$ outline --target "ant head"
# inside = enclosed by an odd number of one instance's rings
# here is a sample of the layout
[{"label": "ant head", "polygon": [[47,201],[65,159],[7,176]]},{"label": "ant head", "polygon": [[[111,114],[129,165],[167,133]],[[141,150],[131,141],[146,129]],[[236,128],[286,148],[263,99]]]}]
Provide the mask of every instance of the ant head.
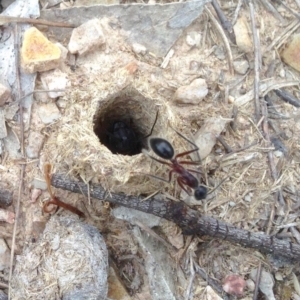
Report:
[{"label": "ant head", "polygon": [[150,146],[154,153],[160,157],[161,158],[168,160],[172,159],[174,155],[174,150],[172,146],[167,140],[160,138],[151,138],[149,144],[150,142]]},{"label": "ant head", "polygon": [[207,188],[201,185],[197,187],[194,192],[194,196],[196,200],[202,200],[206,198],[207,194]]}]

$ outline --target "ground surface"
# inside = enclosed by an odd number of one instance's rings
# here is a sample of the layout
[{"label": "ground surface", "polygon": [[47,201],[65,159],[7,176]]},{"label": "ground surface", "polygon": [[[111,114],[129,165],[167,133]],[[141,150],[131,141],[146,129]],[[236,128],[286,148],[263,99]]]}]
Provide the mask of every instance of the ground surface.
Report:
[{"label": "ground surface", "polygon": [[[165,69],[160,68],[161,58],[133,53],[129,45],[118,35],[107,42],[107,56],[93,54],[86,58],[79,58],[76,72],[72,71],[67,64],[64,70],[68,75],[72,89],[56,102],[62,117],[55,123],[45,126],[38,117],[39,106],[48,99],[36,98],[32,107],[30,128],[25,133],[25,147],[30,131],[39,131],[46,137],[38,159],[27,159],[15,247],[15,254],[21,254],[23,245],[37,240],[50,215],[42,212],[43,202],[49,198],[49,192],[43,191],[37,202],[31,203],[34,177],[43,179],[43,166],[46,160],[53,164],[56,172],[68,174],[72,177],[105,185],[105,179],[113,178],[107,187],[112,191],[149,195],[158,189],[175,198],[184,197],[179,188],[131,174],[136,171],[167,176],[167,169],[152,162],[142,154],[133,157],[113,155],[105,148],[99,155],[94,153],[101,146],[86,143],[90,141],[85,132],[76,128],[74,124],[80,122],[80,127],[87,126],[91,132],[93,111],[90,104],[107,97],[106,90],[112,92],[119,84],[116,79],[111,80],[111,74],[132,61],[137,62],[138,70],[130,75],[129,83],[149,99],[155,99],[155,107],[161,107],[161,115],[168,119],[187,135],[195,134],[208,117],[220,117],[232,119],[234,110],[238,111],[233,125],[228,123],[221,136],[234,151],[231,155],[227,154],[222,145],[217,141],[209,156],[202,162],[202,168],[206,173],[202,181],[211,187],[218,185],[224,178],[229,177],[215,193],[200,205],[192,207],[205,214],[250,231],[263,232],[279,236],[299,244],[299,135],[300,127],[299,108],[285,102],[273,92],[268,93],[274,105],[256,119],[253,97],[241,105],[244,95],[252,90],[255,82],[255,54],[253,50],[248,53],[230,42],[234,62],[247,62],[250,66],[245,75],[230,72],[228,65],[228,55],[223,42],[208,14],[204,12],[193,24],[189,26],[173,46],[174,54]],[[273,289],[276,299],[299,299],[299,266],[279,259],[274,259],[251,250],[209,237],[193,238],[184,237],[171,222],[164,222],[156,231],[164,239],[180,250],[193,245],[182,256],[178,266],[183,272],[187,283],[191,276],[188,262],[191,257],[213,278],[222,284],[227,275],[235,273],[247,280],[247,288],[241,299],[252,299],[254,278],[249,274],[261,264],[265,271],[273,276],[275,284]],[[132,299],[144,299],[149,291],[143,257],[134,238],[131,225],[125,221],[115,219],[110,213],[113,208],[104,203],[57,189],[54,193],[61,199],[80,208],[88,215],[87,222],[96,226],[105,237],[110,254],[120,272],[121,279],[132,295]],[[285,64],[279,56],[282,50],[299,30],[295,17],[282,6],[275,5],[284,20],[284,25],[260,3],[255,3],[255,20],[259,35],[261,62],[259,70],[259,81],[262,86],[265,82],[275,84],[299,80],[299,72]],[[207,97],[198,104],[179,106],[171,100],[178,87],[190,84],[195,78],[205,78],[209,91]],[[4,150],[1,157],[1,182],[5,188],[13,191],[15,201],[18,197],[18,187],[20,180],[20,159],[11,158],[8,152]],[[196,276],[191,289],[191,299],[205,299],[204,291],[207,285],[206,280]],[[229,20],[233,22],[238,2],[221,1],[221,8]],[[13,224],[0,223],[0,233],[11,248]],[[243,16],[250,33],[249,37],[252,44],[250,9],[244,2],[238,16]],[[178,151],[188,148],[180,139],[176,139],[168,129],[162,129],[155,134],[166,133],[165,138],[173,139]],[[201,35],[200,43],[192,46],[187,43],[188,36],[194,36],[195,32]],[[300,11],[295,1],[283,1],[287,6],[295,11]],[[19,137],[19,123],[12,121],[8,124]],[[299,86],[285,88],[299,99]],[[262,112],[267,109],[262,97],[259,106]],[[278,140],[277,144],[269,141],[266,132]],[[8,272],[6,268],[2,274],[4,283],[8,278]],[[270,160],[276,169],[276,179],[270,168]],[[266,299],[260,291],[257,299]],[[154,108],[147,127],[153,120]],[[177,289],[178,294],[184,295],[184,291]],[[15,203],[8,210],[15,211]],[[248,148],[240,152],[234,152],[244,147]],[[38,76],[36,86],[41,87]],[[178,272],[174,272],[174,277],[179,277]],[[271,121],[265,125],[266,117]],[[158,124],[163,127],[163,119]],[[93,137],[93,144],[98,138]],[[277,197],[281,192],[283,198]],[[128,175],[125,181],[124,174]]]}]

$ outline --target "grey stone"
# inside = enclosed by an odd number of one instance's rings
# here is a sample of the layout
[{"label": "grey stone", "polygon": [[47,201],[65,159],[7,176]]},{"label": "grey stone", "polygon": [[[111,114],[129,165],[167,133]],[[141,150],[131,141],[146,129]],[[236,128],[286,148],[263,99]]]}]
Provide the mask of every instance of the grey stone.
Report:
[{"label": "grey stone", "polygon": [[105,44],[105,39],[101,23],[99,19],[92,19],[78,27],[73,30],[68,46],[70,53],[82,55],[95,49],[100,47],[101,45]]},{"label": "grey stone", "polygon": [[[78,26],[94,18],[100,18],[112,16],[118,20],[122,29],[127,32],[128,41],[132,44],[139,43],[143,45],[151,52],[158,56],[163,57],[168,52],[175,42],[180,36],[185,28],[201,15],[205,4],[211,2],[211,0],[198,0],[185,2],[150,5],[145,4],[111,5],[98,5],[87,7],[75,7],[62,10],[54,9],[41,10],[41,18],[58,22],[68,22]],[[66,38],[69,38],[71,30],[64,28],[52,28],[56,38],[62,41]]]},{"label": "grey stone", "polygon": [[34,188],[39,189],[44,191],[47,190],[47,185],[45,180],[37,178],[33,178],[32,182],[31,183]]}]

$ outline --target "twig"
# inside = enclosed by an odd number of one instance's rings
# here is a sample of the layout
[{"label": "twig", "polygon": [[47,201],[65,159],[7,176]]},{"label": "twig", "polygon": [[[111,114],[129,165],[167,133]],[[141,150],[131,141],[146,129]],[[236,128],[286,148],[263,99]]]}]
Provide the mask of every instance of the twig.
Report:
[{"label": "twig", "polygon": [[292,95],[289,93],[285,91],[280,89],[276,89],[275,91],[274,89],[275,94],[281,98],[281,99],[290,104],[296,107],[300,107],[300,100],[296,98]]},{"label": "twig", "polygon": [[267,10],[272,13],[275,18],[278,19],[283,25],[285,22],[285,21],[282,17],[281,15],[276,9],[269,1],[265,0],[260,0],[260,1]]},{"label": "twig", "polygon": [[232,148],[229,146],[221,135],[219,135],[215,137],[217,138],[217,139],[222,145],[225,149],[226,152],[229,153],[233,152]]},{"label": "twig", "polygon": [[188,286],[186,290],[186,293],[185,300],[187,300],[191,299],[191,293],[193,282],[195,278],[195,273],[194,266],[193,264],[194,260],[192,256],[192,252],[189,253],[190,270],[190,278]]},{"label": "twig", "polygon": [[173,251],[175,251],[177,250],[174,246],[169,243],[164,239],[160,237],[157,233],[147,226],[135,218],[133,221],[134,223],[151,236],[160,241],[164,246]]},{"label": "twig", "polygon": [[277,4],[281,5],[290,13],[299,20],[300,20],[300,14],[298,14],[298,13],[294,11],[286,5],[283,1],[274,0],[272,1],[277,2]]},{"label": "twig", "polygon": [[224,291],[220,284],[214,279],[210,278],[204,270],[194,261],[194,266],[196,271],[207,283],[209,285],[220,295],[222,295],[223,299],[230,299]]},{"label": "twig", "polygon": [[35,90],[26,94],[15,101],[14,101],[10,103],[9,102],[9,106],[13,105],[20,102],[27,97],[33,95],[34,93],[38,93],[53,92],[65,92],[65,89],[61,89],[55,90],[55,89],[53,90]]},{"label": "twig", "polygon": [[258,291],[260,283],[262,269],[262,265],[260,261],[259,263],[256,275],[255,285],[255,289],[253,294],[253,298],[251,299],[256,300],[258,295]]},{"label": "twig", "polygon": [[[104,188],[98,185],[90,185],[90,193],[91,197],[101,200],[105,198],[106,201],[155,215],[162,218],[169,220],[175,223],[181,228],[183,233],[189,235],[207,235],[226,240],[251,248],[258,249],[262,252],[282,256],[291,259],[300,259],[300,245],[294,244],[265,234],[252,232],[237,228],[229,224],[217,220],[213,218],[201,215],[199,212],[190,208],[182,202],[176,202],[169,200],[164,200],[162,196],[158,195],[145,201],[140,197],[130,196],[123,194],[112,193],[108,194]],[[82,182],[78,182],[67,180],[64,175],[53,174],[51,180],[51,184],[55,187],[71,191],[77,193],[82,193],[87,196],[88,192],[86,184]]]},{"label": "twig", "polygon": [[254,63],[254,70],[255,74],[254,85],[254,93],[255,113],[256,121],[257,123],[260,118],[260,112],[259,93],[259,80],[260,76],[259,72],[261,68],[261,59],[260,46],[259,39],[257,34],[257,30],[255,21],[255,17],[254,8],[252,0],[250,0],[249,3],[250,12],[251,24],[253,38],[254,52],[255,56]]},{"label": "twig", "polygon": [[16,17],[10,16],[0,15],[0,26],[5,24],[12,23],[26,23],[33,24],[50,26],[55,27],[59,27],[74,28],[75,26],[70,24],[58,22],[54,22],[41,19],[34,19],[28,18]]},{"label": "twig", "polygon": [[233,58],[231,50],[230,45],[222,27],[220,25],[215,17],[208,7],[205,6],[205,10],[209,16],[216,29],[220,35],[222,39],[226,49],[228,64],[230,73],[233,75],[234,73],[233,62]]},{"label": "twig", "polygon": [[237,123],[238,107],[235,105],[234,104],[232,111],[232,119],[234,120],[230,121],[230,125],[231,129],[235,132],[237,131]]},{"label": "twig", "polygon": [[227,19],[220,6],[217,0],[212,0],[212,5],[214,8],[217,14],[220,21],[221,25],[227,34],[232,43],[236,44],[236,40],[235,35],[233,30],[233,26],[229,20]]}]

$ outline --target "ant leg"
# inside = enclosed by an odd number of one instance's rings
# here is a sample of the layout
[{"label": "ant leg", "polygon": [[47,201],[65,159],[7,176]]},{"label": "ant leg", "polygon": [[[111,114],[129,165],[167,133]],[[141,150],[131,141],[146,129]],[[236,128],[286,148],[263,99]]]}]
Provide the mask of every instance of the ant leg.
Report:
[{"label": "ant leg", "polygon": [[[179,132],[175,129],[169,124],[170,127],[182,138],[189,143],[195,147],[191,152],[184,152],[180,154],[176,155],[175,159],[176,158],[195,152],[199,150],[199,148],[196,144]],[[201,158],[199,154],[199,152],[197,152],[198,160],[200,162],[201,162]]]},{"label": "ant leg", "polygon": [[172,164],[162,160],[158,159],[153,156],[152,156],[149,154],[147,153],[149,152],[143,151],[143,153],[150,157],[152,159],[162,164],[164,164],[170,167],[171,168],[172,168]]},{"label": "ant leg", "polygon": [[199,165],[203,162],[201,161],[178,161],[179,164],[183,164],[194,165]]},{"label": "ant leg", "polygon": [[188,191],[184,185],[184,183],[181,177],[178,177],[177,180],[178,183],[181,188],[189,195],[191,195]]},{"label": "ant leg", "polygon": [[203,175],[203,172],[201,171],[199,171],[191,169],[187,169],[187,171],[196,173],[202,175]]},{"label": "ant leg", "polygon": [[182,138],[195,147],[194,151],[199,150],[198,146],[193,142],[186,137],[175,129],[170,125],[171,128]]},{"label": "ant leg", "polygon": [[141,173],[139,174],[143,174],[145,175],[156,179],[159,180],[163,181],[167,183],[170,183],[172,178],[172,173],[173,175],[174,170],[170,170],[169,173],[169,178],[167,179],[165,179],[161,177],[156,176],[151,174]]}]

